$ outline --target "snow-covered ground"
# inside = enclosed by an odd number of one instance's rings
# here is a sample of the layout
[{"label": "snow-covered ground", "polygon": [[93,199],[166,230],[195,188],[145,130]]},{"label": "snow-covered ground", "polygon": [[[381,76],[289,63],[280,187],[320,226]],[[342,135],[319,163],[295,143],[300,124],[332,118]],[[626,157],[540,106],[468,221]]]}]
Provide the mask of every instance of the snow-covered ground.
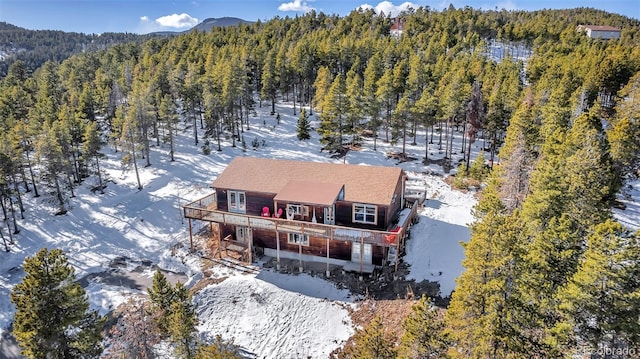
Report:
[{"label": "snow-covered ground", "polygon": [[[215,141],[211,141],[212,153],[206,157],[193,143],[192,129],[183,129],[177,141],[176,162],[169,162],[168,145],[152,148],[151,167],[139,167],[143,189],[138,191],[134,169],[123,169],[120,160],[122,153],[115,153],[110,146],[102,150],[107,156],[100,165],[109,181],[104,195],[94,194],[89,190],[98,181],[92,176],[76,189],[76,197],[69,199],[70,212],[62,216],[54,216],[55,209],[48,194],[34,199],[32,193],[23,194],[26,211],[18,223],[21,229],[8,253],[0,252],[0,334],[10,326],[15,310],[9,299],[11,288],[23,278],[22,262],[43,247],[64,249],[80,277],[105,271],[115,258],[126,258],[131,270],[140,261],[149,261],[164,269],[185,273],[190,286],[203,276],[198,258],[187,254],[189,233],[186,220],[182,219],[181,205],[210,193],[209,185],[235,156],[252,156],[313,161],[390,166],[401,166],[426,191],[428,200],[418,222],[412,229],[405,260],[410,266],[410,277],[418,281],[425,280],[439,281],[442,295],[448,295],[455,288],[455,279],[462,271],[463,248],[458,244],[469,239],[468,224],[473,220],[470,211],[475,202],[473,194],[453,191],[444,183],[442,168],[434,164],[425,167],[420,161],[424,155],[424,133],[419,133],[417,146],[407,145],[408,155],[420,160],[400,164],[385,153],[399,151],[379,138],[377,151],[366,141],[360,151],[350,151],[344,159],[332,159],[328,153],[322,151],[315,130],[310,141],[298,142],[295,130],[297,119],[290,104],[278,106],[281,123],[268,113],[270,106],[257,108],[257,116],[251,118],[251,129],[244,132],[246,149],[239,143],[234,149],[227,140],[220,153],[216,151]],[[257,274],[242,274],[227,268],[213,268],[214,276],[224,280],[201,290],[194,299],[199,306],[201,337],[213,337],[218,334],[259,358],[323,357],[344,343],[354,331],[347,308],[357,305],[349,293],[315,276],[279,274],[263,267]],[[92,306],[105,313],[122,303],[130,294],[144,291],[90,280],[87,290]],[[429,158],[438,160],[444,156],[435,144],[430,146]],[[152,270],[137,275],[152,277]],[[460,143],[455,141],[454,150],[459,153]],[[317,118],[312,116],[312,126],[318,126]],[[479,142],[472,147],[479,152]]]}]

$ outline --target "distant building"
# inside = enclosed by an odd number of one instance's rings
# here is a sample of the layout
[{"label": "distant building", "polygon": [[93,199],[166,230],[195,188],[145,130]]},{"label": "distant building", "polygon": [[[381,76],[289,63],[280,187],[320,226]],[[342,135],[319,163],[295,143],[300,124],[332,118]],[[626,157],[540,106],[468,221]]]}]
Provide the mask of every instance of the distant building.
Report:
[{"label": "distant building", "polygon": [[400,17],[396,17],[391,20],[393,21],[392,25],[390,29],[390,35],[393,37],[399,38],[402,34],[404,30],[404,19]]},{"label": "distant building", "polygon": [[578,25],[577,31],[586,33],[589,38],[607,40],[611,39],[619,39],[621,30],[617,28],[609,26],[589,25]]}]

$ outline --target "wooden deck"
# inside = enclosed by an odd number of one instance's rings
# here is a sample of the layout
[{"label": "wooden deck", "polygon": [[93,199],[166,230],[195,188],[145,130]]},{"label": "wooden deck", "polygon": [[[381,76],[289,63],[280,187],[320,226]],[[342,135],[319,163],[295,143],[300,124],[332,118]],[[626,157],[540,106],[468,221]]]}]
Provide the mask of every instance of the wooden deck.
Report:
[{"label": "wooden deck", "polygon": [[[265,217],[219,211],[215,205],[215,193],[188,204],[183,207],[185,218],[225,224],[238,225],[256,229],[263,229],[287,233],[307,234],[315,237],[335,240],[366,243],[384,247],[398,246],[402,232],[360,229],[349,227],[315,223],[295,220],[288,220],[284,218]],[[392,242],[388,240],[394,238]]]},{"label": "wooden deck", "polygon": [[[191,232],[191,220],[199,220],[215,223],[237,225],[253,229],[265,229],[280,233],[288,233],[307,234],[314,237],[326,239],[328,244],[330,240],[357,242],[361,244],[370,244],[382,247],[392,248],[394,253],[399,254],[403,252],[409,228],[413,223],[418,211],[424,200],[423,193],[407,201],[407,207],[402,210],[394,225],[387,231],[371,230],[293,220],[282,218],[266,217],[226,212],[218,210],[216,204],[216,195],[214,193],[185,205],[183,209],[185,218],[189,219],[189,227]],[[230,236],[219,241],[218,252],[219,257],[224,256],[251,263],[252,258],[252,250],[251,245],[232,240]],[[345,270],[366,273],[373,273],[374,265],[356,262],[351,262],[345,266]],[[399,257],[395,254],[394,261],[395,269],[397,270]]]}]

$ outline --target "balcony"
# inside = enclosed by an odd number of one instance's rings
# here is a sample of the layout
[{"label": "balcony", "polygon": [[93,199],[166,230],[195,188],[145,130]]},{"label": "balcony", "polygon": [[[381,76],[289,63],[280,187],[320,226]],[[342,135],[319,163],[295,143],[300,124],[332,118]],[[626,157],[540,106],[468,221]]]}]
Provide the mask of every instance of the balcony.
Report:
[{"label": "balcony", "polygon": [[[292,233],[305,234],[314,237],[332,240],[366,243],[384,247],[397,247],[410,222],[412,215],[405,216],[408,220],[401,220],[398,224],[399,228],[392,231],[386,231],[370,230],[293,220],[282,218],[265,217],[219,211],[216,205],[216,197],[214,193],[195,201],[187,204],[183,208],[185,218],[193,219],[211,222],[244,226],[251,228],[269,230],[285,233]],[[409,211],[415,215],[415,207]]]}]

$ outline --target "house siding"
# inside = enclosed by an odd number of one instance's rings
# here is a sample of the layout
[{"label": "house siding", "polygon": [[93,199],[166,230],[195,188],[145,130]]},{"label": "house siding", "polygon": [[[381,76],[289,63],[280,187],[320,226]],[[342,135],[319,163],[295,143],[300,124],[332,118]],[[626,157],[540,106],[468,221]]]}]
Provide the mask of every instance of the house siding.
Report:
[{"label": "house siding", "polygon": [[[234,180],[216,181],[224,186],[213,186],[216,192],[216,200],[217,210],[223,212],[229,212],[228,197],[230,191],[245,192],[245,210],[241,213],[250,216],[261,216],[265,206],[272,217],[281,208],[283,213],[282,218],[286,219],[286,212],[287,204],[296,204],[308,207],[308,215],[304,216],[298,215],[291,219],[298,221],[313,222],[315,210],[315,222],[321,224],[333,224],[340,227],[377,231],[389,231],[397,221],[398,215],[403,206],[404,174],[400,171],[396,173],[392,171],[393,178],[389,180],[389,172],[385,169],[386,181],[370,183],[371,188],[366,190],[361,186],[367,186],[366,182],[362,184],[351,182],[351,189],[358,195],[346,200],[337,200],[335,204],[334,223],[325,223],[324,212],[326,206],[292,202],[275,201],[277,193],[269,193],[275,190],[274,186],[269,187],[270,183],[256,182],[242,190],[227,187],[242,186],[243,172],[236,172]],[[273,230],[258,228],[252,228],[252,243],[253,247],[273,249],[297,254],[301,250],[302,254],[320,257],[327,257],[327,238],[309,237],[309,245],[288,244],[287,233],[283,231],[277,232]],[[329,258],[351,261],[352,244],[351,240],[329,240]],[[376,224],[353,223],[353,207],[355,203],[376,206]],[[236,240],[236,224],[224,223],[228,219],[218,219],[219,234],[222,239],[228,236]],[[383,265],[387,249],[384,244],[380,244],[372,246],[372,265]],[[366,173],[358,172],[361,179],[367,177]],[[395,188],[392,195],[389,190],[395,184]],[[258,192],[258,188],[264,188],[266,192]],[[347,195],[352,193],[346,188]],[[365,202],[353,202],[357,199]],[[375,192],[377,196],[369,196]],[[350,182],[343,178],[344,183]],[[236,219],[235,223],[243,222]],[[367,200],[374,202],[368,204]]]},{"label": "house siding", "polygon": [[[280,247],[281,251],[293,252],[298,253],[300,249],[299,245],[289,243],[287,233],[281,231],[278,236],[275,232],[266,230],[254,229],[252,232],[254,247],[277,249],[276,238],[279,237]],[[329,242],[329,254],[330,258],[349,261],[351,260],[351,252],[352,246],[351,242],[334,240]],[[322,257],[326,257],[327,253],[327,240],[322,238],[309,237],[309,245],[300,245],[302,254]],[[384,260],[385,250],[383,247],[373,246],[372,251],[372,261],[374,265],[382,265]],[[235,239],[235,225],[229,225],[219,224],[221,237],[230,236]]]}]

